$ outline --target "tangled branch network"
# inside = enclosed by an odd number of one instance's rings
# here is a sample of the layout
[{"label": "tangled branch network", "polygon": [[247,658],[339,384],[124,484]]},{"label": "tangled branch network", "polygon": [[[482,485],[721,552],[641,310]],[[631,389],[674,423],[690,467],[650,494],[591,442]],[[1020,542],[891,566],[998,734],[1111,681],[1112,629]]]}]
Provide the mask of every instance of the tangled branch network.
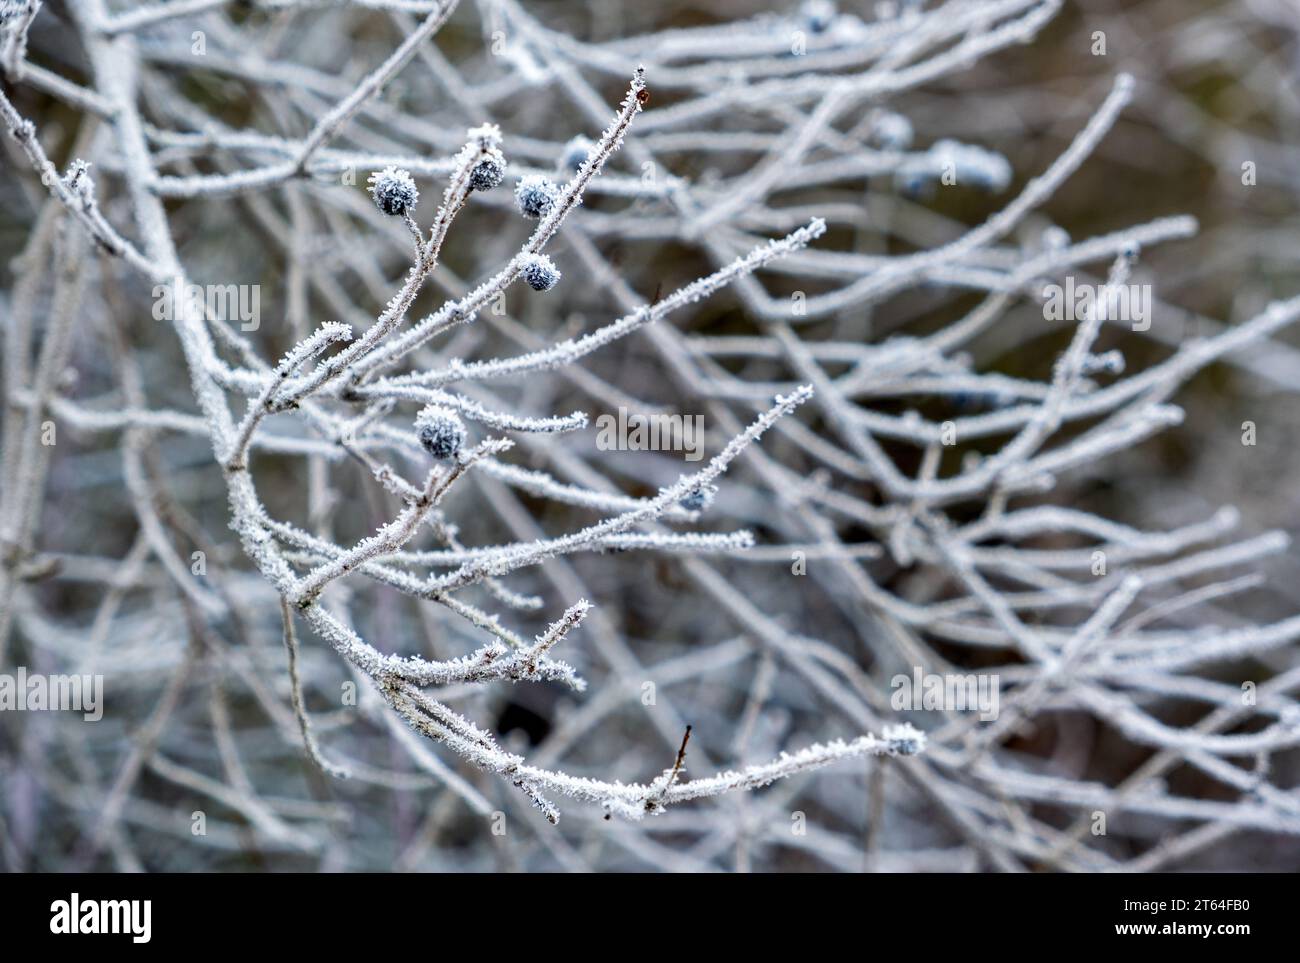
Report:
[{"label": "tangled branch network", "polygon": [[[1264,350],[1300,316],[1300,297],[1171,346],[1160,315],[1136,319],[1147,250],[1194,235],[1193,219],[1174,215],[1075,240],[1042,210],[1105,141],[1141,84],[1116,71],[1055,157],[1032,171],[979,143],[920,128],[893,104],[1037,38],[1061,11],[1061,0],[943,0],[838,10],[822,0],[750,18],[615,37],[596,11],[501,0],[51,2],[2,0],[7,196],[24,243],[5,299],[0,672],[103,680],[103,715],[0,711],[3,861],[9,868],[724,868],[1151,870],[1222,852],[1242,835],[1295,844],[1300,616],[1248,621],[1223,606],[1262,583],[1244,568],[1288,549],[1282,532],[1237,537],[1238,511],[1212,508],[1169,529],[1144,530],[1072,504],[1071,484],[1183,419],[1171,396],[1203,368]],[[1012,374],[978,363],[983,340],[1049,325],[1063,331],[1043,371]],[[976,226],[936,209],[943,195],[973,193],[997,204]],[[952,702],[954,678],[996,697],[984,714]],[[1050,309],[1058,286],[1100,293],[1059,318]],[[1135,373],[1124,371],[1128,344],[1168,349]],[[935,677],[945,697],[899,702],[903,687]],[[659,446],[637,442],[646,424],[665,425]]]}]

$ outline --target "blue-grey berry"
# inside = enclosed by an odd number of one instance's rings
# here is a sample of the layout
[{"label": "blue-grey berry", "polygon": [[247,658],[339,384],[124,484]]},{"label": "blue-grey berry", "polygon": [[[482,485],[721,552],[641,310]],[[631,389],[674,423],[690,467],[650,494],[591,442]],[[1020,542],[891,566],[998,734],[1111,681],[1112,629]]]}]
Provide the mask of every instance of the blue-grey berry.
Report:
[{"label": "blue-grey berry", "polygon": [[1071,237],[1066,230],[1056,225],[1049,225],[1040,236],[1040,243],[1043,249],[1054,252],[1062,251],[1071,244]]},{"label": "blue-grey berry", "polygon": [[927,171],[917,166],[904,163],[897,168],[894,173],[894,179],[895,187],[906,196],[913,198],[920,198],[933,193],[933,183],[932,179]]},{"label": "blue-grey berry", "polygon": [[696,512],[704,510],[711,504],[718,491],[716,486],[705,483],[694,487],[683,496],[679,502],[680,506],[687,511]]},{"label": "blue-grey berry", "polygon": [[470,188],[475,191],[486,191],[495,188],[502,182],[505,172],[505,161],[499,150],[491,150],[471,168],[470,179]]},{"label": "blue-grey berry", "polygon": [[577,173],[588,159],[591,151],[595,145],[590,139],[582,135],[577,135],[565,145],[561,160],[562,168]]},{"label": "blue-grey berry", "polygon": [[461,450],[467,439],[467,432],[460,418],[454,411],[441,406],[431,405],[422,410],[417,417],[416,425],[419,441],[426,451],[436,459],[447,460],[454,458]]},{"label": "blue-grey berry", "polygon": [[812,33],[820,33],[826,30],[834,21],[837,15],[834,4],[828,0],[807,0],[800,10],[804,23]]},{"label": "blue-grey berry", "polygon": [[871,132],[873,138],[883,149],[900,151],[909,148],[913,138],[913,129],[909,119],[899,114],[891,112],[884,112],[878,116]]},{"label": "blue-grey berry", "polygon": [[547,291],[554,287],[561,277],[561,273],[555,266],[551,259],[547,255],[531,254],[525,261],[521,272],[524,279],[534,291]]},{"label": "blue-grey berry", "polygon": [[545,216],[552,210],[559,196],[559,188],[554,182],[541,175],[527,175],[519,181],[515,191],[515,195],[521,213],[530,218],[540,218]]},{"label": "blue-grey berry", "polygon": [[896,731],[888,734],[892,749],[895,754],[907,756],[914,755],[920,752],[924,741],[917,735],[913,735],[909,733]]},{"label": "blue-grey berry", "polygon": [[392,216],[401,216],[413,210],[418,201],[419,194],[411,175],[405,170],[388,167],[379,172],[370,174],[369,189],[376,205],[383,213]]}]

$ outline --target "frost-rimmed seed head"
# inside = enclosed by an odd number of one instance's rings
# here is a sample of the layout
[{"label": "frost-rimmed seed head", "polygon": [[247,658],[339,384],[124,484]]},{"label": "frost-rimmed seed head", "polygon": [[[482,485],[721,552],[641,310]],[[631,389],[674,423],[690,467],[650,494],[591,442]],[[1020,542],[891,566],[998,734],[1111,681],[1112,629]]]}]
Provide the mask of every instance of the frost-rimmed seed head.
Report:
[{"label": "frost-rimmed seed head", "polygon": [[379,211],[391,216],[401,216],[413,211],[418,201],[419,193],[413,180],[408,171],[389,166],[376,173],[372,173],[368,180],[369,190]]},{"label": "frost-rimmed seed head", "polygon": [[577,173],[588,159],[595,145],[590,139],[583,135],[577,135],[566,144],[561,155],[561,165],[563,169]]},{"label": "frost-rimmed seed head", "polygon": [[554,287],[560,279],[562,275],[548,256],[540,254],[531,254],[526,258],[521,272],[524,279],[534,291],[547,291]]},{"label": "frost-rimmed seed head", "polygon": [[540,175],[527,175],[518,182],[515,192],[516,199],[521,213],[530,218],[540,218],[545,216],[552,210],[559,196],[559,188],[552,180]]},{"label": "frost-rimmed seed head", "polygon": [[1012,178],[1012,168],[1003,156],[980,147],[949,139],[936,141],[925,153],[907,156],[894,172],[895,185],[902,192],[913,197],[930,196],[936,184],[972,186],[991,192],[1001,192],[1008,187]]},{"label": "frost-rimmed seed head", "polygon": [[497,187],[504,179],[506,160],[500,148],[502,137],[499,127],[494,124],[487,124],[467,130],[468,144],[476,145],[482,155],[471,170],[469,182],[472,191],[486,191]]},{"label": "frost-rimmed seed head", "polygon": [[433,457],[440,460],[450,460],[460,452],[467,440],[467,432],[459,416],[451,409],[438,405],[430,405],[423,409],[417,416],[415,423],[419,440],[424,449]]},{"label": "frost-rimmed seed head", "polygon": [[925,733],[908,724],[901,724],[894,726],[885,726],[882,732],[882,737],[889,746],[888,751],[890,755],[914,755],[919,753],[925,748],[926,740]]},{"label": "frost-rimmed seed head", "polygon": [[694,487],[680,499],[679,503],[682,508],[688,511],[695,512],[703,511],[712,503],[718,491],[717,486],[706,483]]},{"label": "frost-rimmed seed head", "polygon": [[494,148],[490,148],[484,157],[479,160],[471,170],[469,180],[470,188],[475,191],[488,191],[498,186],[504,178],[506,165],[504,157],[500,151]]}]

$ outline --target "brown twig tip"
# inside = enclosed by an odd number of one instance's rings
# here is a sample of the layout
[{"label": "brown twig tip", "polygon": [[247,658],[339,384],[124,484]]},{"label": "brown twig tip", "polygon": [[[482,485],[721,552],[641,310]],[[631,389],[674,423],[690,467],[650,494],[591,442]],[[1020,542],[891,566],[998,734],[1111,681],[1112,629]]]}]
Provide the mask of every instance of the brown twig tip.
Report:
[{"label": "brown twig tip", "polygon": [[692,730],[692,725],[687,725],[682,742],[678,751],[669,780],[664,791],[665,795],[675,782],[683,766],[687,748]]},{"label": "brown twig tip", "polygon": [[679,749],[674,767],[675,772],[681,768],[685,755],[690,736],[693,728],[691,725],[687,725],[681,745]]},{"label": "brown twig tip", "polygon": [[644,811],[649,812],[661,811],[662,805],[675,782],[683,767],[687,748],[692,730],[692,726],[688,725],[686,729],[672,768],[665,772],[666,779],[662,788],[652,796],[647,794],[644,803]]}]

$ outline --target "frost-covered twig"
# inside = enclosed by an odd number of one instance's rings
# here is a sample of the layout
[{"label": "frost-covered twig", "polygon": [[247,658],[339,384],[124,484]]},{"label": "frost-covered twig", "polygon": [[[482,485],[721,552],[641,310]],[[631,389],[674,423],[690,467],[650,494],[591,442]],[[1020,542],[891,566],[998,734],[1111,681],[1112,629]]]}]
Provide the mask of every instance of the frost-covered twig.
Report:
[{"label": "frost-covered twig", "polygon": [[[1133,154],[1127,115],[1236,171],[1242,147],[1278,182],[1286,153],[1175,97],[1145,62],[1109,80],[1109,94],[994,82],[981,59],[1036,36],[1062,6],[1057,0],[934,0],[861,11],[792,3],[735,23],[677,27],[651,7],[629,12],[626,37],[576,11],[554,21],[515,1],[368,0],[356,6],[265,2],[252,20],[207,0],[177,0],[109,11],[102,0],[67,6],[84,68],[46,50],[53,14],[30,2],[9,5],[0,114],[30,169],[11,186],[31,235],[7,309],[0,577],[0,665],[104,665],[120,736],[79,737],[34,721],[20,744],[41,778],[0,780],[37,800],[52,832],[86,837],[84,858],[127,869],[151,864],[177,799],[212,811],[192,862],[215,866],[258,844],[287,859],[372,869],[398,846],[402,868],[491,865],[476,820],[509,818],[505,851],[529,868],[783,866],[787,849],[835,868],[860,868],[864,833],[874,867],[1146,869],[1191,859],[1241,830],[1295,836],[1297,808],[1282,760],[1295,746],[1297,619],[1254,567],[1292,564],[1284,533],[1255,530],[1259,505],[1221,511],[1161,479],[1144,441],[1183,423],[1209,451],[1211,427],[1174,392],[1218,362],[1291,397],[1296,356],[1277,339],[1300,318],[1300,299],[1246,282],[1229,324],[1182,312],[1190,274],[1158,279],[1159,248],[1195,237],[1196,220],[1172,214],[1073,239],[1047,218],[1098,188],[1088,167]],[[893,706],[893,678],[997,677],[1001,715]],[[1049,318],[1044,291],[1065,284],[1151,294],[1145,320],[1091,311]],[[260,292],[260,318],[182,302],[163,327],[148,326],[156,284]],[[568,826],[558,823],[560,796],[642,822],[591,849]],[[344,804],[301,795],[302,748],[318,768],[361,787]],[[1030,168],[1022,143],[1038,129],[1070,132],[1054,159]],[[788,779],[841,760],[913,755],[861,771],[820,780]],[[1242,440],[1212,457],[1225,475],[1265,452]],[[789,780],[734,807],[675,804]],[[4,856],[61,869],[31,833]],[[1182,51],[1192,61],[1236,44],[1229,28]],[[341,808],[365,807],[348,841],[324,830]],[[627,436],[655,416],[675,451]],[[374,792],[401,792],[392,825],[375,817]],[[68,231],[84,231],[108,257],[80,257]],[[1099,806],[1125,846],[1087,830]],[[275,680],[277,641],[288,647],[288,689]],[[1149,755],[1097,759],[1092,741]],[[608,83],[632,81],[611,120]],[[397,26],[398,47],[373,30],[376,16]],[[772,832],[803,813],[810,833]],[[55,129],[81,118],[70,148]]]}]

